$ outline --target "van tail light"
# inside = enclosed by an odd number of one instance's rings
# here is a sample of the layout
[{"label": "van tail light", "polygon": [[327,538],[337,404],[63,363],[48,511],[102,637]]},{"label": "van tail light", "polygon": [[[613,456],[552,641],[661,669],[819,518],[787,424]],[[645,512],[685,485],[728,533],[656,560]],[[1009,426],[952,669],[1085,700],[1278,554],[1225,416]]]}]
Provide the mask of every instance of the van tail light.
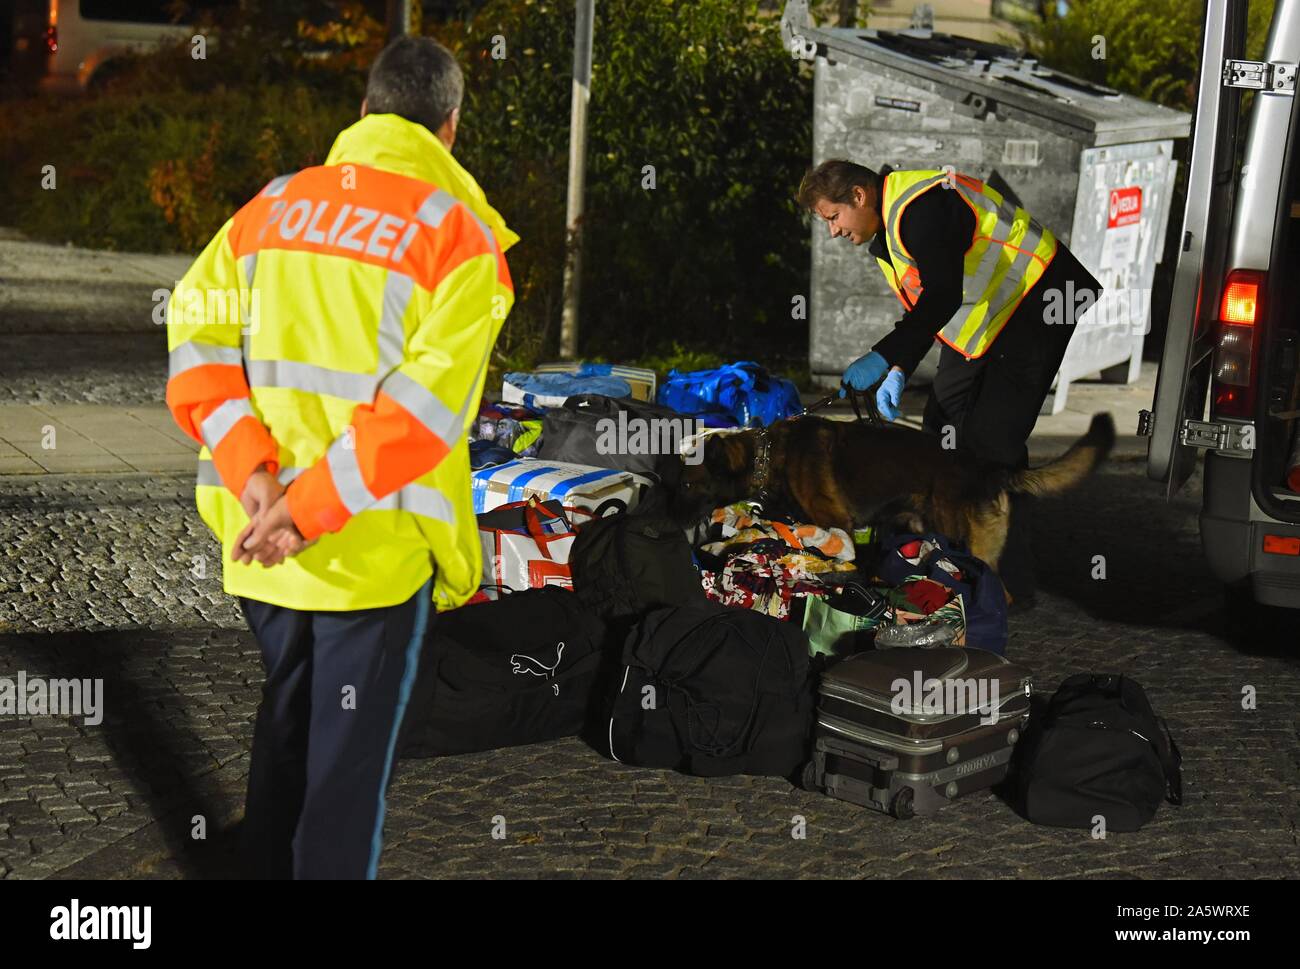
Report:
[{"label": "van tail light", "polygon": [[54,24],[46,28],[44,36],[44,43],[46,48],[49,53],[57,52],[58,48],[58,28]]},{"label": "van tail light", "polygon": [[1222,294],[1219,316],[1218,339],[1213,361],[1213,410],[1216,415],[1246,419],[1252,417],[1255,403],[1255,327],[1263,312],[1262,301],[1266,276],[1262,271],[1237,269],[1229,273]]}]

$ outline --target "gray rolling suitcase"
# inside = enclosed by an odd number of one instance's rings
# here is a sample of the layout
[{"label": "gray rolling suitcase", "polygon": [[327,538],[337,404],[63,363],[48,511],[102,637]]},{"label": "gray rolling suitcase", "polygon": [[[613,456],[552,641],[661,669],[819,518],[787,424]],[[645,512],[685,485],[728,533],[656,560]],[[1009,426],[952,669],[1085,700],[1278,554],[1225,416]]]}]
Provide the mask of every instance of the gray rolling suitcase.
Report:
[{"label": "gray rolling suitcase", "polygon": [[1013,749],[1029,716],[1032,676],[1029,670],[993,653],[973,648],[902,648],[864,652],[845,659],[824,673],[820,682],[814,755],[803,772],[803,787],[902,818],[934,812],[955,797],[996,784],[1006,776]]}]

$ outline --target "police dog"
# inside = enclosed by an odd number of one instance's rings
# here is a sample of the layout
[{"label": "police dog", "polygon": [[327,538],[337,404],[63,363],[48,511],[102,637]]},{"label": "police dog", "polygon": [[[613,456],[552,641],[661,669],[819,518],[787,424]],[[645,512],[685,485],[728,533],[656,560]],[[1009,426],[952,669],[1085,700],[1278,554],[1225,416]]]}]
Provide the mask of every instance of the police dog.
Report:
[{"label": "police dog", "polygon": [[702,439],[703,460],[684,461],[671,487],[670,510],[685,526],[716,508],[744,499],[763,497],[766,514],[788,514],[799,520],[849,531],[865,526],[917,532],[933,531],[964,542],[975,556],[996,569],[1006,540],[1012,494],[1057,495],[1079,484],[1106,459],[1115,441],[1114,422],[1108,413],[1095,414],[1087,432],[1060,457],[1037,469],[1011,470],[981,465],[975,457],[944,448],[935,435],[895,425],[877,427],[864,421],[850,422],[803,416],[777,422],[765,429],[716,433]]}]

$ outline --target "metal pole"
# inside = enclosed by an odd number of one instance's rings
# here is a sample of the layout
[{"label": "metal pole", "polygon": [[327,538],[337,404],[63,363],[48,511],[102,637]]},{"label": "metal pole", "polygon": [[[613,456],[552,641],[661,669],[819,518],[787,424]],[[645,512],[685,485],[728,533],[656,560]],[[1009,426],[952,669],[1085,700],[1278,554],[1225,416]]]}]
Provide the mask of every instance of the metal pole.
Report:
[{"label": "metal pole", "polygon": [[578,314],[581,266],[581,222],[583,214],[588,107],[590,96],[594,10],[594,0],[576,0],[576,16],[566,223],[566,258],[564,276],[564,302],[561,326],[560,357],[570,361],[577,356],[578,330]]},{"label": "metal pole", "polygon": [[387,26],[387,37],[388,43],[411,32],[411,0],[387,0],[386,12]]}]

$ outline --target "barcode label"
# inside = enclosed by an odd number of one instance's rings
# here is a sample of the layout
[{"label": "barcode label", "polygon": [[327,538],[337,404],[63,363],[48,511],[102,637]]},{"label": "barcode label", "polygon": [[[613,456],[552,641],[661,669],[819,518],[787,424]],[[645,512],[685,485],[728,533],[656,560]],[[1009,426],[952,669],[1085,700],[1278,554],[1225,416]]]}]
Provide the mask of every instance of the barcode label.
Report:
[{"label": "barcode label", "polygon": [[1005,143],[1002,161],[1005,164],[1031,166],[1036,166],[1040,163],[1039,154],[1039,141],[1032,139],[1008,139]]}]

